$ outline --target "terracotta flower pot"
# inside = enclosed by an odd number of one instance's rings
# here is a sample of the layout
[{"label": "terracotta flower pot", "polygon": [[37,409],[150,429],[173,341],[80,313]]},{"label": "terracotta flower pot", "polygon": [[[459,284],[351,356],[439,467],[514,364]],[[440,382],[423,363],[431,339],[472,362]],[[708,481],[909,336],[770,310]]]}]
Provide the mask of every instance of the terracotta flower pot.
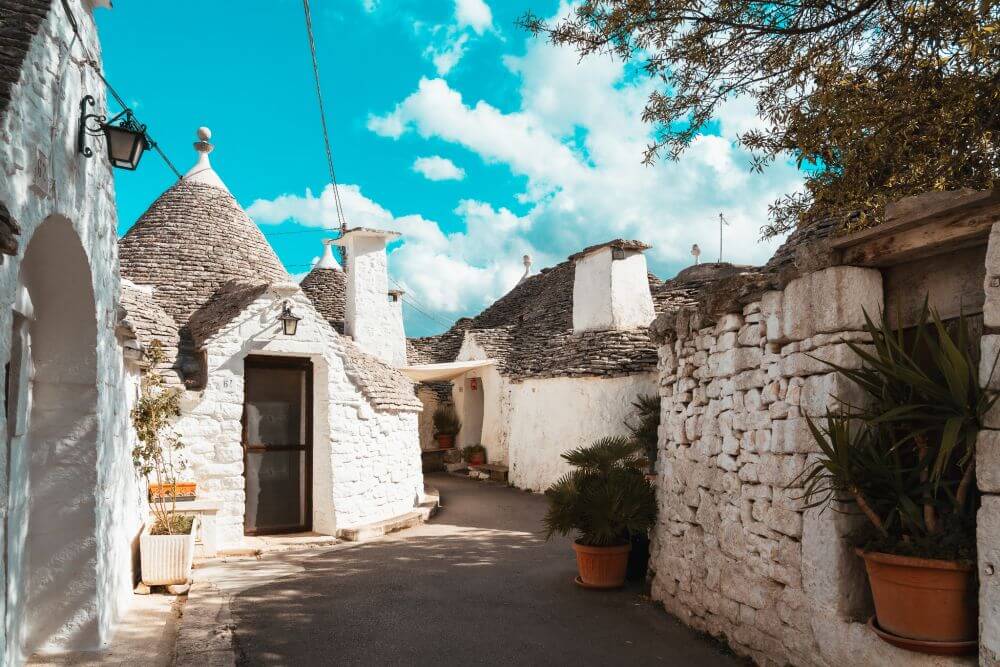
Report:
[{"label": "terracotta flower pot", "polygon": [[859,548],[857,552],[865,561],[875,606],[878,625],[883,631],[906,638],[928,642],[962,642],[976,640],[978,624],[977,593],[973,565],[950,561],[909,557],[873,552],[863,552]]},{"label": "terracotta flower pot", "polygon": [[448,434],[439,434],[435,436],[438,445],[440,449],[449,449],[453,447],[454,443],[454,435]]},{"label": "terracotta flower pot", "polygon": [[606,589],[622,587],[625,582],[630,544],[615,546],[587,546],[574,542],[572,547],[575,551],[579,574],[578,581],[583,587]]},{"label": "terracotta flower pot", "polygon": [[485,464],[485,454],[481,452],[477,452],[469,455],[469,458],[467,462],[470,465],[480,465]]}]

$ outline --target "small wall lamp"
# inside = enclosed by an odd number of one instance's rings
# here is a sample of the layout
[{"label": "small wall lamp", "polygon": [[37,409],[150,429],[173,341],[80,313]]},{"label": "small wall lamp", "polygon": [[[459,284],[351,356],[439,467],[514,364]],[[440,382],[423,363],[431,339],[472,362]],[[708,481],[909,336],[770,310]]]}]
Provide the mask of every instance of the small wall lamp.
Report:
[{"label": "small wall lamp", "polygon": [[286,300],[283,305],[283,310],[278,319],[281,321],[284,335],[291,336],[295,336],[297,332],[298,323],[303,318],[295,316],[292,312],[291,307]]},{"label": "small wall lamp", "polygon": [[144,152],[155,145],[146,136],[146,126],[137,122],[131,110],[127,108],[107,122],[104,115],[87,113],[88,106],[92,107],[96,104],[93,96],[87,95],[81,100],[78,139],[78,151],[87,158],[93,157],[93,150],[86,145],[86,136],[105,136],[109,160],[114,167],[135,171]]}]

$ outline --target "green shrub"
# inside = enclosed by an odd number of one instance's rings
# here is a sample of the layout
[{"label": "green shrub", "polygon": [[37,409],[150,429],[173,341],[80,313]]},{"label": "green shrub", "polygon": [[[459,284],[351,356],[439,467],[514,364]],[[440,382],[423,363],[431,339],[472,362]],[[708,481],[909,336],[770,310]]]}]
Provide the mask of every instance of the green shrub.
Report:
[{"label": "green shrub", "polygon": [[432,418],[433,422],[435,435],[447,435],[454,436],[458,434],[462,427],[462,423],[453,406],[447,405],[441,405],[435,411]]},{"label": "green shrub", "polygon": [[578,544],[593,546],[608,546],[628,543],[633,534],[645,533],[654,523],[656,511],[655,493],[643,474],[644,461],[634,440],[623,437],[608,437],[597,441],[591,445],[570,451],[561,456],[576,469],[564,475],[545,492],[549,506],[544,522],[548,538],[557,533],[563,535],[576,532]]}]

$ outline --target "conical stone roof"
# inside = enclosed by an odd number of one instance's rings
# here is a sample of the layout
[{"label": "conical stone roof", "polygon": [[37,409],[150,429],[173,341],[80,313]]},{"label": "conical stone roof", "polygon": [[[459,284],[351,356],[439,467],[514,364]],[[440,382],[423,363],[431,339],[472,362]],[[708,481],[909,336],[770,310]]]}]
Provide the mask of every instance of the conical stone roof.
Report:
[{"label": "conical stone roof", "polygon": [[210,132],[203,128],[198,132],[202,139],[194,145],[200,154],[199,162],[179,181],[158,198],[119,242],[122,275],[137,284],[154,286],[157,303],[181,326],[187,323],[193,313],[205,305],[221,286],[232,281],[253,284],[291,281],[290,277],[263,235],[225,186],[208,162]]}]

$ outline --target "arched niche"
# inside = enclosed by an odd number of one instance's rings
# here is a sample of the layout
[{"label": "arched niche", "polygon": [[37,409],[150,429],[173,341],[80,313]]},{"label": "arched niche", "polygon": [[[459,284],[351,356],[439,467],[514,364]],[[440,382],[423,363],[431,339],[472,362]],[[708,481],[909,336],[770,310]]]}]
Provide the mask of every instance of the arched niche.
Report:
[{"label": "arched niche", "polygon": [[98,415],[96,310],[88,258],[70,221],[54,215],[42,223],[31,237],[21,265],[18,303],[22,312],[13,318],[11,367],[8,371],[8,403],[12,409],[8,457],[8,523],[6,536],[7,590],[6,623],[7,664],[15,664],[32,653],[97,648],[98,641],[96,506]]}]

